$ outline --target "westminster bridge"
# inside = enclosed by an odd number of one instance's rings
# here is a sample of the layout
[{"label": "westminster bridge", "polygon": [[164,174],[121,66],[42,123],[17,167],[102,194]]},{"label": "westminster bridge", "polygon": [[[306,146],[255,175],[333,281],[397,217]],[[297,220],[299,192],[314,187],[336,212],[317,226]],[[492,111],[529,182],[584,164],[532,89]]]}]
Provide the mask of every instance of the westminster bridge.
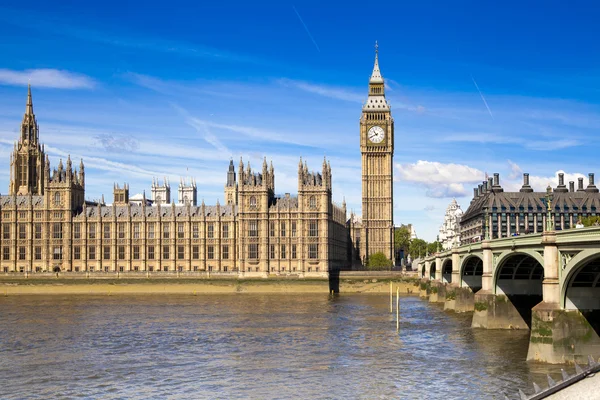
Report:
[{"label": "westminster bridge", "polygon": [[531,329],[528,359],[553,363],[584,362],[589,354],[598,359],[600,352],[600,226],[503,238],[465,245],[416,260],[417,270],[422,279],[420,295],[429,297],[429,301],[443,303],[445,309],[461,312],[473,311],[472,327],[492,329]]}]

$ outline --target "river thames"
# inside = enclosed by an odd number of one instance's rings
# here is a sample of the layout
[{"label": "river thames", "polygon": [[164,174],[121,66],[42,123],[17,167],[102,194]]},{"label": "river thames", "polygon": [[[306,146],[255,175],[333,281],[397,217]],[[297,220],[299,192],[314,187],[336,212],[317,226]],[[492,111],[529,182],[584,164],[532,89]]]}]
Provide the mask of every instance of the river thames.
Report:
[{"label": "river thames", "polygon": [[59,296],[10,296],[0,298],[0,397],[4,399],[91,398],[116,399],[124,398],[215,399],[247,398],[258,399],[292,398],[435,399],[503,399],[503,393],[515,399],[519,388],[531,393],[533,380],[545,388],[546,372],[559,379],[561,366],[526,363],[529,331],[491,331],[470,329],[470,316],[443,312],[441,308],[416,297],[401,297],[401,332],[396,332],[395,319],[389,312],[389,297],[382,295],[342,295],[334,298],[316,294],[270,295],[229,295]]}]

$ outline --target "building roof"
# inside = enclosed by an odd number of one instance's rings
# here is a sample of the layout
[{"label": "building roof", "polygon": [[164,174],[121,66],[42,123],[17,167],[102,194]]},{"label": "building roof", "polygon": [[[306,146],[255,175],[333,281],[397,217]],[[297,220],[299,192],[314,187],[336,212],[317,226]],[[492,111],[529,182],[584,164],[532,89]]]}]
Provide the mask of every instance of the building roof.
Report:
[{"label": "building roof", "polygon": [[[547,211],[546,200],[547,192],[532,192],[527,179],[520,192],[504,192],[497,180],[489,190],[490,185],[485,180],[483,185],[479,185],[477,192],[462,217],[463,222],[475,217],[479,217],[483,211],[487,207],[488,212],[502,211],[525,212],[543,212]],[[579,189],[575,191],[573,186],[569,189],[561,182],[551,193],[551,204],[553,212],[562,213],[585,213],[600,210],[600,195],[593,184],[593,174],[590,174],[590,184],[587,189],[583,189],[581,182]]]},{"label": "building roof", "polygon": [[33,203],[33,206],[39,206],[43,205],[43,201],[44,197],[43,196],[35,195],[31,196],[25,195],[14,196],[10,195],[0,195],[0,206],[4,207],[7,206],[12,206],[16,204],[18,207],[31,206]]},{"label": "building roof", "polygon": [[[169,218],[173,216],[177,217],[194,216],[202,216],[202,206],[193,206],[177,205],[174,207],[171,205],[144,207],[140,205],[131,204],[130,206],[113,206],[87,207],[85,211],[88,218],[93,217],[97,217],[108,218],[116,216],[117,218],[128,217],[130,212],[130,217],[140,217],[144,215],[144,211],[146,217],[154,217]],[[221,206],[204,206],[204,215],[207,217],[216,217],[219,212],[221,216],[229,216],[234,215],[237,211],[236,206],[226,205]]]}]

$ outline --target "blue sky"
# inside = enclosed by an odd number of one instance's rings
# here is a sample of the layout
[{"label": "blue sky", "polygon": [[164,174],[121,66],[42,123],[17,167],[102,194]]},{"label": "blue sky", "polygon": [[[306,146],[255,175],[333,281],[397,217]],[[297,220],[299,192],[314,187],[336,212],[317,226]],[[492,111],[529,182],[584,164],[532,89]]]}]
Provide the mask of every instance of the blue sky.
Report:
[{"label": "blue sky", "polygon": [[600,54],[598,49],[600,6],[592,2],[505,2],[495,6],[480,2],[374,2],[350,5],[346,2],[210,3],[102,2],[102,7],[75,1],[50,2],[4,2],[0,9],[0,145],[0,187],[8,188],[9,156],[25,107],[27,81],[31,79],[36,117],[53,166],[68,154],[85,159],[87,198],[112,200],[113,182],[129,182],[131,193],[149,192],[153,176],[170,178],[173,192],[180,177],[196,177],[199,197],[211,205],[222,198],[229,158],[248,160],[258,168],[264,156],[274,161],[277,193],[295,192],[298,157],[308,160],[309,169],[319,169],[324,155],[331,160],[335,202],[346,199],[349,208],[360,214],[360,154],[358,148],[359,119],[373,63],[375,39],[379,41],[380,65],[395,120],[395,223],[414,223],[418,236],[433,241],[452,196],[467,210],[473,185],[497,171],[506,190],[517,190],[526,171],[537,191],[556,181],[556,173],[564,170],[567,181],[597,170],[598,129],[600,125]]}]

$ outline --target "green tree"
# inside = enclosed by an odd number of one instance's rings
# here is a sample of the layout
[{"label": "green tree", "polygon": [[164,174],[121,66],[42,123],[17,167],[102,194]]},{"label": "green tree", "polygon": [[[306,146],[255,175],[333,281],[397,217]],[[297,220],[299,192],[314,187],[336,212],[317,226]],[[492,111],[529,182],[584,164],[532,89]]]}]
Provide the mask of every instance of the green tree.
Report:
[{"label": "green tree", "polygon": [[440,242],[436,241],[432,242],[427,244],[427,252],[430,254],[432,254],[442,250],[443,248]]},{"label": "green tree", "polygon": [[410,241],[410,231],[407,226],[403,225],[402,226],[394,230],[394,244],[396,251],[402,249],[406,252],[409,251]]},{"label": "green tree", "polygon": [[415,259],[421,256],[425,256],[426,254],[427,248],[427,244],[424,240],[420,239],[413,239],[410,244],[409,250],[409,254],[410,252],[412,258]]},{"label": "green tree", "polygon": [[367,261],[367,265],[366,265],[369,270],[389,270],[392,266],[392,262],[386,257],[384,253],[378,252],[373,254],[369,257]]},{"label": "green tree", "polygon": [[598,216],[589,216],[591,217],[586,217],[581,219],[582,224],[586,227],[593,226],[598,226],[596,225],[600,224],[600,217]]}]

